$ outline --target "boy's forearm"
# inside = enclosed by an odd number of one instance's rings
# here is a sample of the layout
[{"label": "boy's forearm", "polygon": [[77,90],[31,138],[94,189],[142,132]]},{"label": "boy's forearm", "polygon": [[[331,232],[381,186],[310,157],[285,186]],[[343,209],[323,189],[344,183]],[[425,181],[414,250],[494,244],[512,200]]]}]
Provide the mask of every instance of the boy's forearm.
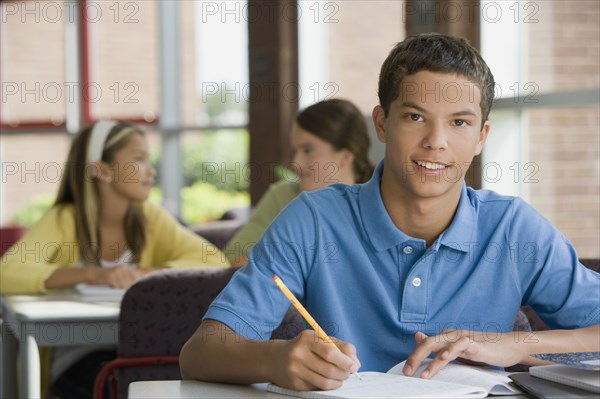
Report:
[{"label": "boy's forearm", "polygon": [[[600,351],[600,325],[596,325],[588,327],[572,330],[552,330],[529,333],[528,335],[522,334],[525,337],[522,342],[525,346],[525,351],[529,354],[554,353],[567,352],[595,352]],[[525,361],[528,365],[533,358],[530,358]]]},{"label": "boy's forearm", "polygon": [[263,382],[271,381],[272,352],[284,341],[257,341],[249,340],[236,334],[226,326],[214,321],[205,321],[183,347],[180,356],[180,370],[183,378],[205,381],[241,384],[249,384]]}]

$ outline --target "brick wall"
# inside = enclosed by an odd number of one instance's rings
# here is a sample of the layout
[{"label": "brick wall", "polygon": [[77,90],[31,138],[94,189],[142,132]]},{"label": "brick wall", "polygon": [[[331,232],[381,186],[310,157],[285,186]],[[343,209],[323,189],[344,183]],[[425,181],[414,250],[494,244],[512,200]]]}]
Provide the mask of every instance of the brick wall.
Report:
[{"label": "brick wall", "polygon": [[0,209],[0,224],[7,224],[11,219],[13,214],[29,204],[32,200],[41,195],[52,196],[57,193],[60,179],[67,156],[70,141],[67,134],[57,134],[0,136],[0,157],[2,164],[2,205]]},{"label": "brick wall", "polygon": [[[138,7],[132,8],[128,3],[92,2],[101,8],[101,18],[94,14],[89,17],[90,81],[93,87],[100,87],[101,95],[89,94],[94,101],[91,105],[92,118],[145,118],[151,123],[159,113],[159,55],[157,2],[136,2]],[[33,93],[22,96],[20,92],[3,100],[1,110],[3,123],[24,122],[40,122],[63,123],[65,118],[65,106],[69,98],[66,91],[65,80],[64,45],[65,19],[69,15],[62,2],[52,2],[52,6],[62,6],[62,19],[55,19],[43,2],[30,2],[27,6],[31,13],[24,13],[24,3],[19,1],[16,15],[3,15],[2,30],[2,64],[0,70],[3,84],[14,82],[20,88],[23,84],[27,90],[35,89],[35,82],[41,82],[37,100]],[[28,205],[39,195],[53,196],[57,193],[60,179],[56,176],[57,166],[62,167],[66,159],[71,139],[66,133],[28,133],[0,135],[0,158],[2,177],[0,184],[0,225],[10,223],[14,214]],[[198,105],[195,92],[195,71],[194,2],[181,2],[182,103],[184,120],[192,121]],[[54,92],[44,92],[44,86],[49,84],[64,88],[61,99],[54,101]],[[161,137],[152,133],[149,137],[151,148],[159,148]]]},{"label": "brick wall", "polygon": [[[158,114],[159,106],[159,55],[157,2],[152,1],[148,2],[136,2],[137,8],[126,9],[107,3],[103,6],[103,16],[98,22],[88,22],[90,73],[90,82],[99,86],[102,90],[102,97],[90,105],[93,118],[136,118],[145,117],[152,122]],[[120,9],[118,16],[114,9]]]},{"label": "brick wall", "polygon": [[60,124],[65,119],[65,107],[68,89],[65,85],[64,42],[64,20],[55,21],[42,13],[41,7],[37,13],[32,7],[33,13],[18,12],[14,15],[7,15],[2,11],[0,47],[0,57],[2,64],[0,68],[0,75],[2,82],[2,101],[0,110],[3,120],[7,123],[50,121]]},{"label": "brick wall", "polygon": [[[381,64],[395,44],[403,40],[405,36],[405,31],[403,17],[403,1],[379,1],[339,2],[334,2],[339,7],[332,17],[338,21],[328,24],[330,40],[329,74],[330,80],[338,85],[339,91],[334,96],[348,99],[354,102],[365,115],[370,115],[374,106],[378,104],[377,85]],[[334,9],[329,7],[328,11],[332,13]]]},{"label": "brick wall", "polygon": [[[535,176],[539,182],[530,185],[530,196],[532,205],[557,226],[575,246],[580,257],[600,258],[600,117],[598,104],[587,107],[564,109],[542,109],[529,111],[530,158],[526,161],[535,163],[539,169]],[[553,90],[572,90],[584,88],[598,88],[600,84],[600,3],[588,1],[570,2],[553,1],[541,4],[538,23],[530,25],[530,77],[539,87],[541,93]]]}]

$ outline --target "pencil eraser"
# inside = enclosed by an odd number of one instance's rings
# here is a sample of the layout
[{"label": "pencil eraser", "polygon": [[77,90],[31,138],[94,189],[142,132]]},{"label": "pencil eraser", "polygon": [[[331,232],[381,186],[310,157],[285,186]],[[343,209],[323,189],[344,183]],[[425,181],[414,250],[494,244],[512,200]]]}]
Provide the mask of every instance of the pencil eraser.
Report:
[{"label": "pencil eraser", "polygon": [[275,281],[279,278],[278,277],[275,273],[272,277],[272,280]]}]

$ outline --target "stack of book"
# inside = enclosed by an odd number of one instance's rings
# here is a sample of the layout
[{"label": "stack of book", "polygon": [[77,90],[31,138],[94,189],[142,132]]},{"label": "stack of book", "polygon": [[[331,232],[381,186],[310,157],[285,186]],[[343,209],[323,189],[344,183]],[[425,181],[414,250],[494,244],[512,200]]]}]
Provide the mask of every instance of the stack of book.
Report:
[{"label": "stack of book", "polygon": [[529,394],[538,398],[571,398],[598,397],[600,393],[600,352],[583,352],[581,353],[568,353],[535,355],[535,357],[554,363],[549,365],[531,367],[528,373],[517,373],[510,376],[514,383]]}]

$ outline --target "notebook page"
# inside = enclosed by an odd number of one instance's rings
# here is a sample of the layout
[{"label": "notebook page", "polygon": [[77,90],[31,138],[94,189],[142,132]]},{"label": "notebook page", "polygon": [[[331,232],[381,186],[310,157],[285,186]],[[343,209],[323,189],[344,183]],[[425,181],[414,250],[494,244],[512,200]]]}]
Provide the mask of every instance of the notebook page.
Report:
[{"label": "notebook page", "polygon": [[304,398],[314,399],[323,398],[346,398],[350,399],[375,397],[380,398],[481,398],[488,395],[483,389],[438,381],[431,381],[397,375],[374,372],[360,372],[361,380],[352,376],[338,389],[326,391],[298,391],[282,388],[271,383],[267,387],[268,391]]},{"label": "notebook page", "polygon": [[113,288],[107,285],[97,285],[85,284],[81,283],[76,285],[75,289],[79,294],[83,296],[94,297],[121,297],[125,294],[126,289]]},{"label": "notebook page", "polygon": [[[451,363],[438,372],[432,379],[436,381],[441,381],[474,386],[479,387],[494,395],[511,395],[518,394],[521,392],[509,385],[510,379],[507,372],[497,370],[485,369],[461,364]],[[402,371],[405,361],[391,368],[387,373],[394,374],[403,375]],[[415,375],[419,376],[431,359],[427,359],[419,368]]]}]

